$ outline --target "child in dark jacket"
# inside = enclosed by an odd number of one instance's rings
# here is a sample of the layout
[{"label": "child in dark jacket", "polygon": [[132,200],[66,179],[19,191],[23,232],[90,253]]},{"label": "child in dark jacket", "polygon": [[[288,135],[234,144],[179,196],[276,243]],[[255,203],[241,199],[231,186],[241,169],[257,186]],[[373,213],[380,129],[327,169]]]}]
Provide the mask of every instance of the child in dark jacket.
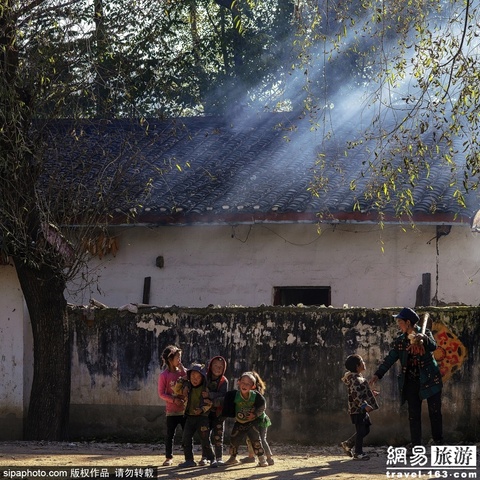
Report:
[{"label": "child in dark jacket", "polygon": [[[355,425],[356,433],[346,441],[341,443],[342,448],[351,456],[357,460],[367,460],[370,458],[363,451],[363,438],[369,434],[371,424],[369,414],[372,410],[378,409],[378,405],[375,396],[376,392],[372,391],[367,380],[363,377],[362,372],[365,371],[365,364],[361,356],[354,354],[346,358],[345,365],[347,371],[342,378],[348,389],[348,412],[350,415],[352,423]],[[351,450],[354,446],[354,452]]]},{"label": "child in dark jacket", "polygon": [[227,465],[234,465],[240,463],[237,457],[239,446],[243,444],[247,436],[250,440],[254,451],[258,458],[259,462],[258,466],[268,466],[261,440],[259,430],[259,424],[265,411],[265,407],[266,403],[264,397],[256,390],[256,376],[251,372],[245,372],[241,376],[238,382],[239,389],[230,391],[225,395],[223,411],[222,414],[226,417],[235,417],[235,422],[230,437],[230,458],[224,463]]},{"label": "child in dark jacket", "polygon": [[[222,415],[224,397],[228,390],[228,380],[225,376],[225,373],[227,364],[225,359],[220,356],[215,356],[210,360],[206,376],[207,387],[208,391],[201,392],[203,397],[212,401],[213,406],[209,413],[209,418],[210,434],[214,448],[215,460],[209,465],[213,468],[224,464],[223,459],[223,451],[224,429],[225,419]],[[201,463],[206,463],[206,456],[204,451]]]},{"label": "child in dark jacket", "polygon": [[178,466],[181,467],[190,467],[198,465],[194,460],[193,451],[193,438],[196,431],[200,438],[202,449],[206,456],[207,460],[212,461],[215,459],[209,436],[209,412],[212,406],[212,401],[203,397],[202,393],[207,391],[206,376],[202,365],[198,364],[193,364],[187,371],[187,377],[188,381],[183,388],[183,395],[187,398],[185,412],[186,419],[183,433],[182,444],[184,451],[185,461]]}]

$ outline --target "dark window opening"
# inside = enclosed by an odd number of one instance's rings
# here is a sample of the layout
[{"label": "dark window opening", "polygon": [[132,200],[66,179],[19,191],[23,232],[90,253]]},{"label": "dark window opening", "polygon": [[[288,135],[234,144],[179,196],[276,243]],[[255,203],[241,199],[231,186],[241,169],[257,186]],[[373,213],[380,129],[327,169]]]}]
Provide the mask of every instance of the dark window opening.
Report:
[{"label": "dark window opening", "polygon": [[284,306],[301,304],[311,306],[319,306],[323,305],[327,306],[331,306],[331,287],[324,286],[322,287],[300,287],[274,287],[274,305],[282,305]]}]

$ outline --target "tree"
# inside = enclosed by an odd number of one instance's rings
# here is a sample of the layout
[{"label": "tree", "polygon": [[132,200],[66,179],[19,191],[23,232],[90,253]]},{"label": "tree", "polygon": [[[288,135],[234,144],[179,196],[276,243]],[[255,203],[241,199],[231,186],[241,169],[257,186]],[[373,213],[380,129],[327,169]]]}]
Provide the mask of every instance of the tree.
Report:
[{"label": "tree", "polygon": [[[56,255],[52,248],[37,248],[38,241],[45,223],[36,202],[36,184],[39,174],[39,165],[33,153],[33,145],[28,135],[32,114],[32,97],[19,77],[20,65],[17,40],[17,24],[19,15],[11,1],[3,1],[0,13],[0,43],[3,49],[0,64],[1,129],[0,140],[0,166],[1,170],[0,199],[2,204],[1,221],[1,235],[4,252],[13,257],[24,295],[32,316],[32,327],[35,345],[34,385],[32,391],[27,432],[28,437],[36,437],[36,420],[44,419],[45,438],[63,436],[69,401],[69,341],[66,317],[66,303],[62,293],[65,286],[63,275],[58,276],[51,266]],[[48,374],[58,379],[58,385],[51,381],[43,385],[39,382]],[[44,342],[46,338],[51,339],[51,343]]]},{"label": "tree", "polygon": [[[302,70],[308,69],[306,111],[314,112],[312,122],[317,129],[324,128],[324,141],[338,140],[338,132],[342,131],[345,139],[343,153],[345,160],[340,168],[345,169],[355,156],[350,154],[361,151],[365,159],[357,178],[349,179],[354,190],[359,182],[368,182],[365,195],[378,211],[380,220],[387,207],[393,208],[397,217],[410,217],[415,206],[414,189],[421,182],[429,182],[431,166],[440,164],[451,179],[452,193],[461,208],[465,205],[465,195],[478,188],[480,151],[478,138],[479,76],[478,34],[476,24],[480,15],[478,2],[447,2],[432,0],[378,2],[374,0],[369,2],[338,3],[327,9],[315,2],[299,2],[303,7],[298,16],[299,28],[309,60],[301,65]],[[317,194],[329,188],[326,172],[335,160],[319,155],[317,179],[311,190]],[[362,122],[346,126],[352,114]]]},{"label": "tree", "polygon": [[[116,135],[107,121],[77,121],[51,122],[68,102],[79,111],[85,106],[95,109],[105,118],[110,99],[108,93],[100,90],[94,76],[82,77],[81,84],[73,79],[92,62],[75,54],[74,44],[80,42],[75,33],[69,41],[48,42],[53,38],[63,36],[62,41],[70,35],[72,8],[81,6],[77,3],[58,4],[49,1],[21,2],[2,0],[0,11],[0,104],[0,243],[3,254],[12,258],[30,315],[34,344],[34,374],[25,432],[26,439],[60,440],[67,437],[70,390],[70,333],[64,292],[67,282],[77,274],[89,255],[88,242],[106,228],[115,209],[123,211],[127,217],[135,206],[148,192],[149,185],[137,184],[135,173],[139,167],[148,172],[149,165],[142,159],[139,132],[146,130],[139,121],[133,123],[131,130],[136,139]],[[100,131],[107,140],[100,144],[91,143]],[[108,141],[123,153],[112,157]],[[82,25],[84,16],[75,17],[76,26]],[[98,56],[93,56],[93,66],[98,65]],[[49,158],[49,168],[45,168],[45,158]],[[43,28],[42,35],[37,34],[40,24]],[[55,47],[58,57],[51,56]],[[105,72],[97,67],[100,76]],[[30,37],[19,33],[30,32]]]}]

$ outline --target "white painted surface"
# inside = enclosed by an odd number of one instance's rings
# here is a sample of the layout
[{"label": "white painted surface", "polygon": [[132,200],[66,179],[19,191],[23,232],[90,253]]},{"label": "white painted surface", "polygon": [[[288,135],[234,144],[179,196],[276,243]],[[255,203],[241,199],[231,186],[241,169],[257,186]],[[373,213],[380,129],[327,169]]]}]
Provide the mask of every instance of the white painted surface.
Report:
[{"label": "white painted surface", "polygon": [[[0,296],[0,422],[7,426],[9,431],[3,433],[8,434],[9,438],[19,438],[22,432],[24,401],[24,321],[23,298],[14,267],[10,265],[0,265],[0,282],[2,294]],[[4,436],[0,431],[0,439]]]},{"label": "white painted surface", "polygon": [[[472,233],[467,225],[453,227],[450,234],[440,238],[438,258],[435,239],[428,243],[436,234],[436,226],[419,226],[413,229],[387,225],[383,230],[374,225],[324,225],[319,236],[316,225],[258,225],[251,226],[202,226],[146,228],[137,227],[120,229],[116,232],[120,249],[115,258],[110,255],[99,261],[92,262],[91,272],[98,281],[76,294],[72,291],[68,298],[72,303],[87,304],[92,297],[112,307],[142,302],[144,278],[151,277],[150,304],[158,306],[179,306],[202,307],[212,304],[254,306],[273,303],[273,288],[277,286],[331,286],[331,304],[337,307],[345,305],[373,308],[392,306],[414,305],[417,287],[422,283],[422,273],[431,273],[433,298],[438,288],[438,300],[447,303],[456,302],[473,305],[479,304],[480,260],[480,235]],[[164,257],[165,268],[155,267],[155,258],[160,255]],[[438,261],[438,287],[436,283]]]}]

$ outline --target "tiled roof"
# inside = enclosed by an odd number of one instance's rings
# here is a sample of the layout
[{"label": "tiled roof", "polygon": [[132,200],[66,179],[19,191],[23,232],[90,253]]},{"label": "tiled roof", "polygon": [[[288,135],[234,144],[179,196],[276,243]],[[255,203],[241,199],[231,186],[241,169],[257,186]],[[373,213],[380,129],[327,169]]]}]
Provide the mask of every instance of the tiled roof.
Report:
[{"label": "tiled roof", "polygon": [[[377,221],[378,217],[371,200],[367,200],[364,195],[370,179],[361,173],[365,168],[363,154],[352,151],[346,157],[343,149],[331,142],[325,153],[328,166],[324,174],[328,179],[328,185],[315,197],[308,189],[314,178],[314,167],[320,150],[320,136],[296,119],[292,120],[281,114],[267,114],[242,120],[243,125],[217,117],[182,118],[168,121],[148,120],[148,134],[145,135],[145,124],[141,127],[125,121],[113,121],[94,127],[85,126],[84,135],[103,150],[119,150],[119,139],[128,136],[135,149],[158,173],[154,176],[151,196],[143,202],[137,220],[142,223],[165,224],[244,222],[314,222],[318,220],[317,212],[324,212],[324,221]],[[419,181],[413,190],[415,204],[414,217],[417,222],[445,223],[470,222],[480,206],[477,193],[472,191],[467,198],[467,209],[462,209],[454,198],[450,170],[439,164],[431,167],[429,178]],[[152,170],[140,168],[137,178],[140,184],[152,176]],[[386,206],[386,221],[394,219],[393,207]],[[97,162],[93,149],[89,154],[93,162]],[[350,187],[351,180],[358,182],[354,191]],[[357,201],[361,210],[353,208]]]}]

